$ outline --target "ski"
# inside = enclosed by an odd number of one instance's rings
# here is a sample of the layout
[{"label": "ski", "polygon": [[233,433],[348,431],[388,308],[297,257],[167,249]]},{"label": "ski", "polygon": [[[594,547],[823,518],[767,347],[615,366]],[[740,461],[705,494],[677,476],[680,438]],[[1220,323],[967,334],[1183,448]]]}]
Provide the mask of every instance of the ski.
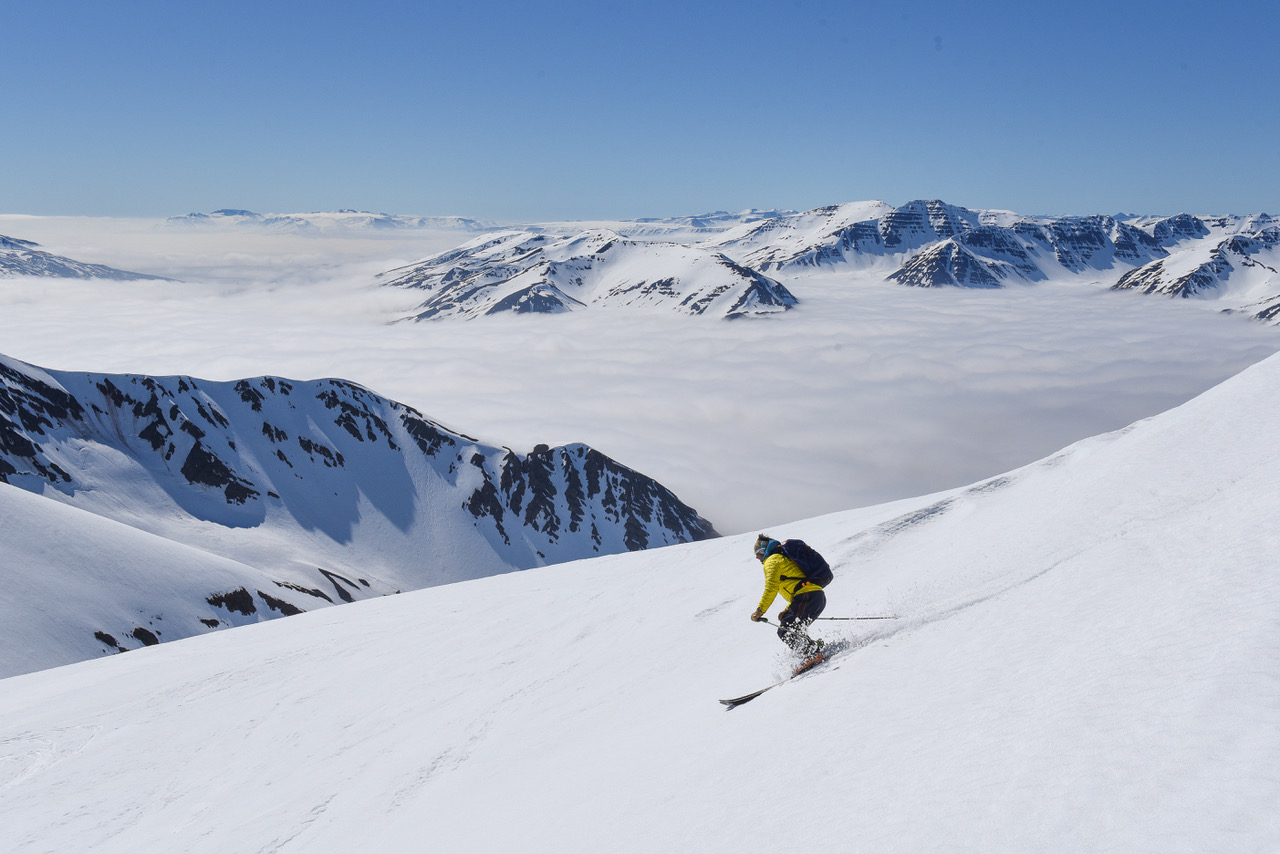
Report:
[{"label": "ski", "polygon": [[739,705],[743,704],[784,683],[789,680],[783,680],[756,691],[737,698],[729,699],[721,699],[719,702],[723,704],[728,708],[733,708]]},{"label": "ski", "polygon": [[718,701],[730,709],[756,698],[766,692],[782,685],[798,677],[809,673],[828,661],[833,653],[846,645],[842,643],[824,649],[824,658],[820,661],[806,667],[779,681],[751,693],[733,699],[722,699]]}]

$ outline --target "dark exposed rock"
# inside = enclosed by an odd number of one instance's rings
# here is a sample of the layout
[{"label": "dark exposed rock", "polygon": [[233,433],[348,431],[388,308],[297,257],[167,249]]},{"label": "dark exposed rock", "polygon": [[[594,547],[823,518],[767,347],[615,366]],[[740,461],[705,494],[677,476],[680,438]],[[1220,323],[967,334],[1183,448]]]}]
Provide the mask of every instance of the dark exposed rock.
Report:
[{"label": "dark exposed rock", "polygon": [[510,539],[503,526],[504,505],[496,487],[486,467],[483,455],[477,453],[472,455],[470,464],[479,470],[483,479],[483,485],[472,493],[464,506],[476,520],[487,517],[492,519],[498,533],[506,544],[510,545]]},{"label": "dark exposed rock", "polygon": [[323,569],[318,569],[319,572],[327,578],[334,587],[337,593],[342,600],[346,602],[354,602],[354,597],[346,588],[356,589],[356,583],[336,573]]},{"label": "dark exposed rock", "polygon": [[265,593],[259,589],[258,595],[267,605],[270,609],[278,612],[286,616],[290,616],[303,613],[302,609],[288,602]]},{"label": "dark exposed rock", "polygon": [[181,469],[182,474],[191,484],[200,484],[223,489],[228,503],[241,504],[250,499],[259,497],[260,493],[252,488],[251,484],[233,474],[224,462],[198,441],[192,447]]},{"label": "dark exposed rock", "polygon": [[415,442],[422,453],[428,456],[435,456],[439,451],[441,447],[446,445],[451,447],[456,444],[455,440],[436,426],[410,410],[402,413],[401,422]]},{"label": "dark exposed rock", "polygon": [[242,401],[250,405],[251,409],[256,412],[261,411],[263,402],[266,398],[259,390],[255,389],[248,380],[241,380],[235,384],[236,391],[240,394]]},{"label": "dark exposed rock", "polygon": [[232,612],[239,613],[246,616],[256,613],[257,609],[252,596],[245,588],[239,588],[230,592],[208,596],[206,602],[215,607],[220,607]]},{"label": "dark exposed rock", "polygon": [[160,643],[159,638],[149,630],[143,627],[136,627],[130,635],[146,646],[152,646]]},{"label": "dark exposed rock", "polygon": [[102,631],[95,631],[94,637],[106,646],[114,648],[117,652],[126,652],[126,648],[122,647],[112,635]]},{"label": "dark exposed rock", "polygon": [[288,582],[274,581],[277,586],[306,594],[332,603],[333,599],[319,589],[313,588],[309,588],[296,584]]}]

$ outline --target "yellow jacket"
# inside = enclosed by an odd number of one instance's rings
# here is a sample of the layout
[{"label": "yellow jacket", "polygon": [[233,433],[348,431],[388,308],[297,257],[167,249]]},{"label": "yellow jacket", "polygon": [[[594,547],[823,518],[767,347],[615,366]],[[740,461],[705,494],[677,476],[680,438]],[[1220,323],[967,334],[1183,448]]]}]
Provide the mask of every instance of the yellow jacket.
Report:
[{"label": "yellow jacket", "polygon": [[758,608],[763,614],[771,606],[776,596],[780,593],[786,602],[790,603],[796,595],[822,589],[804,579],[803,571],[795,563],[780,552],[775,551],[762,563],[765,576],[765,589]]}]

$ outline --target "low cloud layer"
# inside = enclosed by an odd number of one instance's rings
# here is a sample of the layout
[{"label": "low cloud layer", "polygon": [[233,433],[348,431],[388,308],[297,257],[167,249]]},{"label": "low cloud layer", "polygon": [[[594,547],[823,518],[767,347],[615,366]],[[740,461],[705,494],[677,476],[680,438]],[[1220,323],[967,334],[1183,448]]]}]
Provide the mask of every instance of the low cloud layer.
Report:
[{"label": "low cloud layer", "polygon": [[[0,283],[0,352],[44,366],[72,370],[191,374],[218,381],[271,373],[301,379],[336,376],[354,380],[469,434],[524,450],[537,443],[585,442],[664,483],[728,534],[969,483],[1043,457],[1076,440],[1167,410],[1280,349],[1280,331],[1185,300],[1172,301],[1060,283],[997,291],[921,290],[831,275],[786,280],[803,305],[783,318],[732,322],[629,312],[584,312],[555,317],[507,317],[468,322],[386,324],[419,295],[369,286],[374,274],[466,239],[455,233],[337,241],[298,237],[220,237],[221,244],[151,226],[105,235],[54,220],[32,220],[29,228],[0,217],[0,233],[57,244],[48,248],[77,258],[188,279],[179,284],[17,280]],[[110,247],[93,255],[94,240]]]}]

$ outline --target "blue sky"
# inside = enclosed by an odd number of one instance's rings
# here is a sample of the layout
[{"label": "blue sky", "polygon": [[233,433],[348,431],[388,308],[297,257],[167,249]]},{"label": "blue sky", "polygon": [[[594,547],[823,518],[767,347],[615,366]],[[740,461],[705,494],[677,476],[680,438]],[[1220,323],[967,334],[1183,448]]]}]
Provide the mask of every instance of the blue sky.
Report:
[{"label": "blue sky", "polygon": [[0,0],[6,31],[0,66],[7,97],[0,143],[0,212],[73,215],[168,215],[226,207],[282,212],[346,208],[519,220],[658,216],[750,207],[802,209],[846,200],[937,198],[968,206],[1034,213],[1241,213],[1280,210],[1277,13],[1275,3],[1091,2],[700,2],[308,2],[183,2],[52,0],[22,4]]}]

